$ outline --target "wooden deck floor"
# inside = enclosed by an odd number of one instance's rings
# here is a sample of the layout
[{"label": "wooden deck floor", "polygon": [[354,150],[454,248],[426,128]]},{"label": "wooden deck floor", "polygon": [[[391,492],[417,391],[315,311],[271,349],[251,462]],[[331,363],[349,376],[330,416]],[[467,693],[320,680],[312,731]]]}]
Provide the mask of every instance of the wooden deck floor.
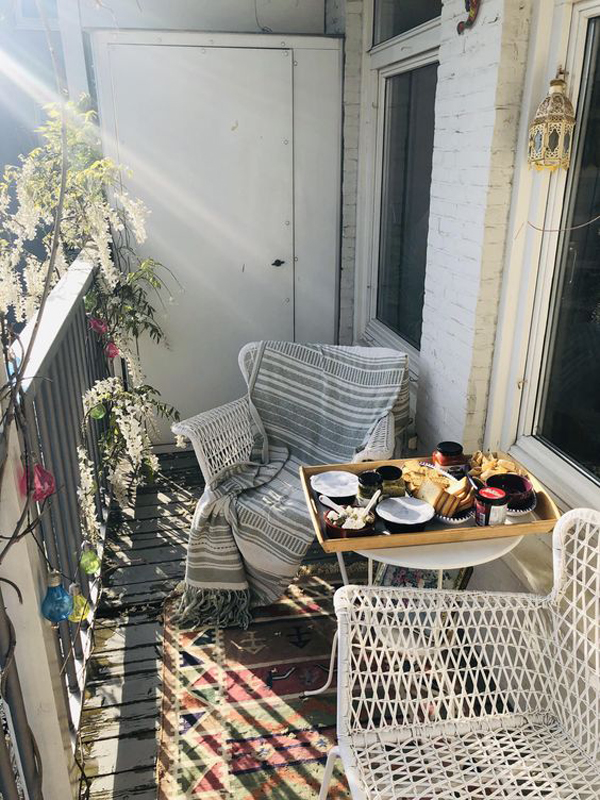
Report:
[{"label": "wooden deck floor", "polygon": [[114,514],[110,521],[103,570],[103,591],[97,615],[94,651],[90,661],[81,730],[85,771],[91,781],[90,800],[156,800],[155,768],[161,696],[162,640],[161,614],[164,600],[184,574],[185,543],[196,501],[202,490],[201,475],[192,454],[183,453],[164,460],[156,486],[140,490],[135,511],[120,518]]}]

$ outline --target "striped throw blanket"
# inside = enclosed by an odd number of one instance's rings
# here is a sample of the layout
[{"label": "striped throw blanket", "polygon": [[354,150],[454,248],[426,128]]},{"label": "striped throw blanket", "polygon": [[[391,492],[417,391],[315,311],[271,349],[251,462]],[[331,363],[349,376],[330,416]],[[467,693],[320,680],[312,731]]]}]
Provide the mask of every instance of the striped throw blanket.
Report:
[{"label": "striped throw blanket", "polygon": [[216,486],[206,490],[197,505],[188,546],[185,589],[178,622],[186,627],[207,624],[248,626],[252,606],[269,604],[279,598],[292,580],[314,536],[300,485],[298,470],[301,464],[348,462],[362,449],[378,421],[392,411],[398,414],[398,399],[407,376],[407,355],[378,349],[272,342],[263,342],[256,346],[248,390],[256,431],[254,451],[250,462],[230,468]]}]

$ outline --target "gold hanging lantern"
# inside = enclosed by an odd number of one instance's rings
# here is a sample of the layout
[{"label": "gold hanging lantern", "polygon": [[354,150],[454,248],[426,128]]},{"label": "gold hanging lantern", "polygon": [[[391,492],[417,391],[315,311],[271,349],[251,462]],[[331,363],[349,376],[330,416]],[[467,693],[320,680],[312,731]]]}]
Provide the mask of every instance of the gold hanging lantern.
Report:
[{"label": "gold hanging lantern", "polygon": [[563,71],[559,70],[555,79],[551,81],[549,93],[539,106],[529,130],[529,141],[528,164],[539,170],[545,169],[554,170],[560,167],[568,169],[570,161],[575,120],[573,105],[565,93],[566,84]]}]

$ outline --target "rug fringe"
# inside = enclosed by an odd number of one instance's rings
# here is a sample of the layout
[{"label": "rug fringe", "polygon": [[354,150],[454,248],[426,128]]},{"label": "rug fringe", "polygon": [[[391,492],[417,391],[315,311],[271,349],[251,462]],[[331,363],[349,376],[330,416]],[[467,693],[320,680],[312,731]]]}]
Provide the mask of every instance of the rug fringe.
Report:
[{"label": "rug fringe", "polygon": [[181,628],[188,628],[192,629],[209,625],[217,627],[240,627],[246,630],[251,621],[250,608],[250,593],[248,589],[238,590],[226,590],[186,587],[178,609],[175,613],[173,619]]}]

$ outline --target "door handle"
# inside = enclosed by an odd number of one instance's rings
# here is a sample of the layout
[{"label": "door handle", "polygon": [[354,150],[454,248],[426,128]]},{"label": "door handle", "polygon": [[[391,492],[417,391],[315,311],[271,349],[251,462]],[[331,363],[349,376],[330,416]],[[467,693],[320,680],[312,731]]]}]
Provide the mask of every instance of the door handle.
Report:
[{"label": "door handle", "polygon": [[277,258],[272,262],[272,266],[277,267],[279,267],[286,263],[284,262],[286,261]]}]

